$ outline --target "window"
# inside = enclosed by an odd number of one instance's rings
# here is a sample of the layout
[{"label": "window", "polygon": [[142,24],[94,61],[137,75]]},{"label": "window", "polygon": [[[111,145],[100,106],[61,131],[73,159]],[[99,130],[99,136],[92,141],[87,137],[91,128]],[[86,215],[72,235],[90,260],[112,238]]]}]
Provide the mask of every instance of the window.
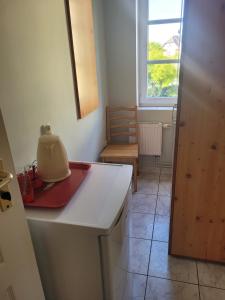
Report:
[{"label": "window", "polygon": [[179,77],[181,41],[182,25],[183,0],[138,0],[138,53],[139,57],[138,74],[138,90],[139,106],[173,106],[177,101]]}]

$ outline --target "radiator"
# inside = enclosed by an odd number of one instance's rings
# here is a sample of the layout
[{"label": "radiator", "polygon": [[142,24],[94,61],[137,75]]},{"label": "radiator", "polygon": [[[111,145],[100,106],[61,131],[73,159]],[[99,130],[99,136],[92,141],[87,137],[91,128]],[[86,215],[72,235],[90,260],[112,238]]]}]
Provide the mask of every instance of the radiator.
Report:
[{"label": "radiator", "polygon": [[142,155],[148,155],[161,156],[162,148],[162,123],[139,123],[139,153]]}]

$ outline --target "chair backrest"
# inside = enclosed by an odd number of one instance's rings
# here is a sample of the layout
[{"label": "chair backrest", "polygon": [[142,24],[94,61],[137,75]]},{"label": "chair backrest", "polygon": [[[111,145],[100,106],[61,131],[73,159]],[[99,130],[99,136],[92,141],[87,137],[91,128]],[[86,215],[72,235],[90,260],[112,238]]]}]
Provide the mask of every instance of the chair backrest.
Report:
[{"label": "chair backrest", "polygon": [[120,142],[120,143],[124,143],[137,144],[138,142],[138,133],[137,112],[137,108],[136,106],[132,107],[125,107],[120,106],[116,107],[106,107],[106,111],[107,133],[107,142],[108,144],[119,143],[115,140],[119,138]]}]

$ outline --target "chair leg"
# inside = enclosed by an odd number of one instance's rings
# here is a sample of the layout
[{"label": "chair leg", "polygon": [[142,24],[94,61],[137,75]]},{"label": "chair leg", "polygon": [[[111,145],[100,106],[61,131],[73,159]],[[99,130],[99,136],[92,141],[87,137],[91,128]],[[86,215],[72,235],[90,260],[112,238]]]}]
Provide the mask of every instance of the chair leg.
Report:
[{"label": "chair leg", "polygon": [[137,192],[137,162],[136,159],[133,163],[133,180],[134,188],[134,192]]},{"label": "chair leg", "polygon": [[139,158],[135,161],[137,161],[137,176],[139,176],[140,172],[139,166],[140,168],[139,163]]}]

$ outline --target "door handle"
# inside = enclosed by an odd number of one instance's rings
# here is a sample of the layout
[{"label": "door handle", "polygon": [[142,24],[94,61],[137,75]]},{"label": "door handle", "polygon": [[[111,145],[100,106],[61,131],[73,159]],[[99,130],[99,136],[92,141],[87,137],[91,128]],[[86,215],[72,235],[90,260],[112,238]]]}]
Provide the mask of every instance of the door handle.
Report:
[{"label": "door handle", "polygon": [[9,182],[13,179],[13,175],[11,173],[3,171],[0,171],[0,190],[9,183],[11,183]]}]

